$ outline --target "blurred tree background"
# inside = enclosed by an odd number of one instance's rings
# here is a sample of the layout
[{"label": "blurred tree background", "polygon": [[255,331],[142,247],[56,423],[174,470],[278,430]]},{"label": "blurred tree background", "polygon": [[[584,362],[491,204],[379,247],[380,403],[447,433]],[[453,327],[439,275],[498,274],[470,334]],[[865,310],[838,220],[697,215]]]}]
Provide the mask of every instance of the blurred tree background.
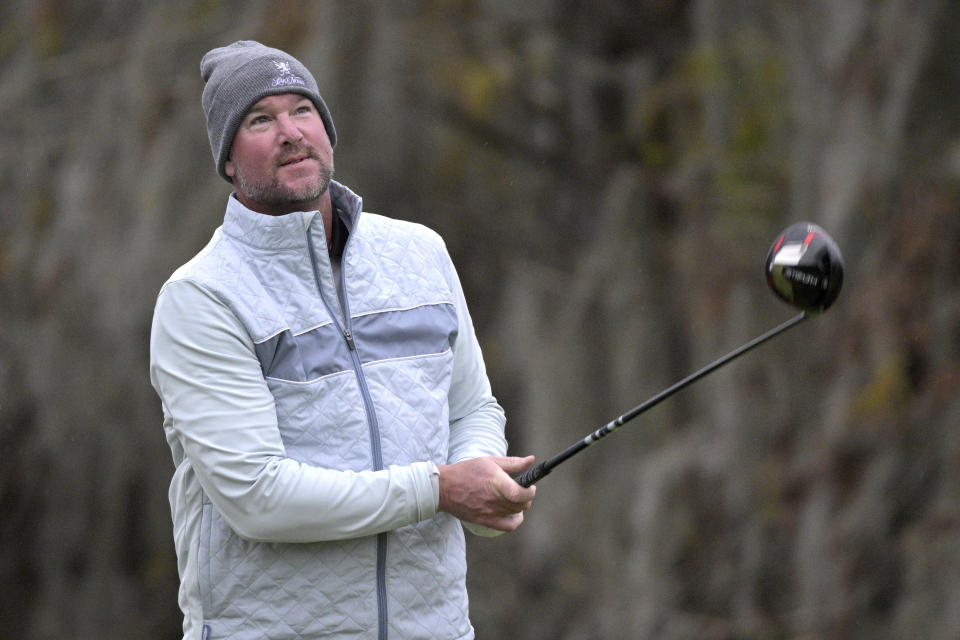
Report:
[{"label": "blurred tree background", "polygon": [[166,491],[172,467],[147,369],[150,320],[156,292],[171,272],[201,248],[221,219],[229,186],[215,175],[200,106],[199,59],[207,49],[248,37],[291,51],[314,72],[338,128],[337,178],[364,196],[365,209],[424,223],[443,233],[460,270],[496,393],[508,411],[511,452],[547,457],[669,384],[793,314],[767,291],[761,271],[767,248],[779,230],[800,219],[822,224],[843,248],[847,264],[845,288],[834,308],[662,405],[545,480],[522,531],[494,540],[470,539],[472,616],[480,638],[620,639],[631,638],[957,638],[960,634],[960,114],[960,3],[939,0],[439,0],[276,2],[5,0],[0,12],[0,637],[32,638],[178,638],[177,580]]}]

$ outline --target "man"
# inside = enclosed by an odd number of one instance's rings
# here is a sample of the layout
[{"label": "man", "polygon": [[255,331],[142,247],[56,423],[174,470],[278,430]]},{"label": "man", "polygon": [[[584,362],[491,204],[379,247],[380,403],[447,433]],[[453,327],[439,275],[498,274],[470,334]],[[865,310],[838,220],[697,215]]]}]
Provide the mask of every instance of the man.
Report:
[{"label": "man", "polygon": [[509,477],[532,464],[532,458],[505,457],[504,413],[493,397],[460,284],[441,238],[424,227],[362,212],[360,198],[332,179],[336,131],[311,73],[293,56],[248,40],[208,51],[202,60],[203,106],[217,172],[234,185],[222,225],[201,253],[174,273],[158,295],[151,337],[151,380],[162,400],[165,431],[176,467],[169,490],[180,576],[185,638],[407,638],[460,639],[474,637],[467,606],[463,523],[480,534],[516,530],[535,493]]}]

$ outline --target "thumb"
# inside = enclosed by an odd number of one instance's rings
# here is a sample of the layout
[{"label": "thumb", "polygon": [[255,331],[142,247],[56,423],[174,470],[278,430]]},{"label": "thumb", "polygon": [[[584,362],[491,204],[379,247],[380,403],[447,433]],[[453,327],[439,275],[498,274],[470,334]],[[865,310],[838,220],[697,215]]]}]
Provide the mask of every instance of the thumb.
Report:
[{"label": "thumb", "polygon": [[507,457],[500,457],[495,460],[500,467],[508,474],[514,474],[522,472],[531,466],[534,462],[535,458],[532,454],[528,456],[522,457],[509,456]]}]

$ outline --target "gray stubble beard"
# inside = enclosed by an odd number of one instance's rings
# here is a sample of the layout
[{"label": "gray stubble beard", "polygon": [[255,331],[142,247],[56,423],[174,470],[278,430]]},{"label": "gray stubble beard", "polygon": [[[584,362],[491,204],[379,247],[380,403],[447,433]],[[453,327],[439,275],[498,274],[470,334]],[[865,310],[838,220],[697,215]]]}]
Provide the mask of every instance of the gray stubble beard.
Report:
[{"label": "gray stubble beard", "polygon": [[292,206],[291,211],[296,209],[295,205],[316,200],[328,190],[334,174],[334,168],[332,162],[328,165],[318,159],[318,173],[319,181],[314,185],[307,185],[298,189],[283,186],[275,173],[271,181],[252,181],[248,182],[238,168],[233,178],[240,191],[252,200],[274,207],[286,208]]}]

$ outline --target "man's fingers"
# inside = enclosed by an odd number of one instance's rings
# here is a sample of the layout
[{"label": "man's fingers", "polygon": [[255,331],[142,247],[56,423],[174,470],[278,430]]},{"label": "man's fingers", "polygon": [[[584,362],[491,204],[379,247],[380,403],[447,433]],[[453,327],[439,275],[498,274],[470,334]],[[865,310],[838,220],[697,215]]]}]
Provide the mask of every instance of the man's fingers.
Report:
[{"label": "man's fingers", "polygon": [[530,456],[521,457],[509,456],[492,458],[507,474],[514,474],[522,472],[532,465],[535,459],[531,454]]},{"label": "man's fingers", "polygon": [[[531,487],[527,488],[521,487],[511,478],[511,482],[507,483],[501,482],[495,482],[495,487],[497,491],[503,498],[512,502],[526,502],[533,499],[535,492],[535,487]],[[523,457],[502,457],[494,458],[494,460],[506,474],[512,476],[522,472],[530,467],[535,462],[535,457],[531,455]]]},{"label": "man's fingers", "polygon": [[536,486],[527,487],[523,487],[518,484],[511,478],[505,474],[494,480],[493,485],[495,491],[502,499],[510,503],[519,504],[529,503],[534,497],[536,490]]},{"label": "man's fingers", "polygon": [[519,485],[513,480],[509,479],[499,479],[494,482],[494,489],[499,497],[508,503],[517,504],[521,504],[529,502],[534,498],[536,490],[535,486],[527,487],[523,487]]},{"label": "man's fingers", "polygon": [[491,517],[505,517],[519,514],[529,509],[532,505],[532,501],[518,502],[514,502],[503,500],[496,505],[492,505],[487,514]]},{"label": "man's fingers", "polygon": [[515,531],[523,522],[524,517],[522,512],[518,512],[507,516],[487,518],[483,521],[479,523],[492,529],[507,532]]},{"label": "man's fingers", "polygon": [[479,524],[501,531],[513,531],[523,523],[523,511],[530,508],[535,495],[536,487],[521,487],[510,475],[521,472],[534,463],[534,457],[502,457],[488,456],[447,465],[437,465],[440,472],[440,495],[438,509],[449,513],[465,521]]}]

